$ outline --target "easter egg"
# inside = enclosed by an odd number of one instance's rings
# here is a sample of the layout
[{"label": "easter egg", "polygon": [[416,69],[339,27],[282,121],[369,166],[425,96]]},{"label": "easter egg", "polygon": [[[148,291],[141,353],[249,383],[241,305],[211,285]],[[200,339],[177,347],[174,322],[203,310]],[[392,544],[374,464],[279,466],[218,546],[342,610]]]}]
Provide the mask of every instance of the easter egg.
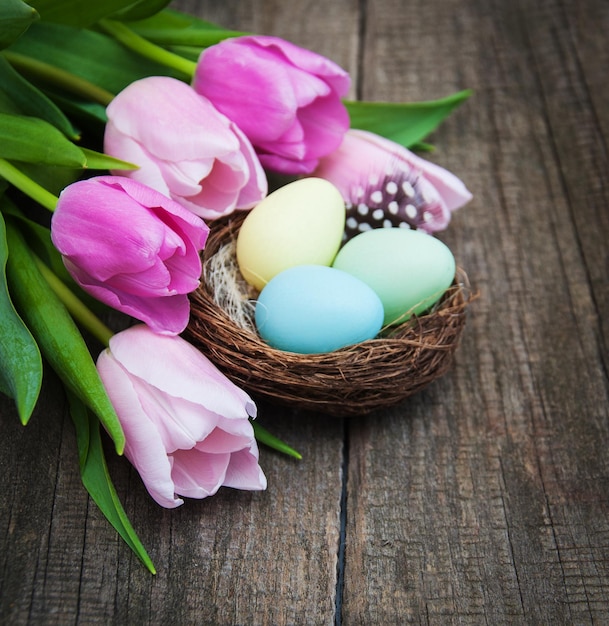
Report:
[{"label": "easter egg", "polygon": [[372,289],[352,275],[330,267],[317,265],[301,265],[283,271],[270,280],[260,293],[255,310],[255,320],[258,331],[263,340],[273,347],[287,351],[307,354],[328,352],[372,338],[379,332],[383,319],[383,305]]},{"label": "easter egg", "polygon": [[292,182],[271,193],[250,211],[240,229],[237,239],[236,255],[239,268],[245,280],[259,290],[273,277],[284,270],[297,265],[314,264],[330,266],[340,246],[345,224],[345,206],[341,195],[334,185],[323,179],[312,177]]},{"label": "easter egg", "polygon": [[456,268],[453,255],[448,247],[438,239],[421,231],[399,228],[385,228],[366,231],[356,236],[346,243],[336,256],[333,267],[349,273],[363,281],[373,289],[382,301],[385,313],[384,324],[401,323],[413,314],[420,314],[437,302],[454,280]]}]

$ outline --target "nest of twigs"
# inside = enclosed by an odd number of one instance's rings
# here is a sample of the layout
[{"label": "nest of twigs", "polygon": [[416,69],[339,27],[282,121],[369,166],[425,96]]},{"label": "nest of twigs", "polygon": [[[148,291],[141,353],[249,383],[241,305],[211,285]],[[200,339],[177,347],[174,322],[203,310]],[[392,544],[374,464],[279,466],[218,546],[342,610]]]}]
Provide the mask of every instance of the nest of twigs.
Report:
[{"label": "nest of twigs", "polygon": [[203,256],[203,275],[200,288],[191,295],[191,319],[184,336],[213,362],[234,382],[256,398],[336,416],[356,416],[397,403],[422,389],[445,373],[450,367],[465,324],[467,306],[472,298],[464,272],[459,270],[452,286],[429,313],[411,318],[403,324],[383,330],[379,337],[329,353],[315,354],[299,354],[273,349],[258,336],[253,322],[256,293],[242,280],[235,258],[236,236],[246,214],[238,213],[213,223]]}]

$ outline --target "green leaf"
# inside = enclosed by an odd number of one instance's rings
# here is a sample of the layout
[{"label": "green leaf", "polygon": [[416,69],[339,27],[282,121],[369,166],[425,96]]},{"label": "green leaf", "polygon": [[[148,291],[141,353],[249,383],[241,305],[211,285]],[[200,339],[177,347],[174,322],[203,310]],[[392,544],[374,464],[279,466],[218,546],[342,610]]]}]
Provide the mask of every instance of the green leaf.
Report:
[{"label": "green leaf", "polygon": [[47,95],[67,114],[77,123],[87,141],[101,145],[103,137],[105,126],[107,122],[106,107],[96,102],[86,102],[77,97],[64,93],[60,94],[52,90],[47,90]]},{"label": "green leaf", "polygon": [[103,170],[135,170],[139,168],[139,166],[116,158],[106,154],[83,148],[82,150],[86,158],[86,163],[85,167],[88,169]]},{"label": "green leaf", "polygon": [[52,125],[72,140],[77,140],[79,135],[61,109],[56,105],[41,91],[20,75],[7,61],[4,57],[0,56],[0,112],[18,114],[40,118]]},{"label": "green leaf", "polygon": [[167,67],[144,58],[126,48],[111,37],[91,30],[72,28],[64,25],[39,22],[31,27],[26,36],[21,38],[11,47],[11,51],[43,61],[84,79],[114,94],[119,92],[132,82],[145,76],[156,75],[179,76]]},{"label": "green leaf", "polygon": [[99,429],[99,423],[89,415],[87,409],[77,397],[69,393],[70,413],[76,429],[80,469],[83,484],[104,515],[132,550],[146,566],[151,573],[156,573],[153,563],[133,528],[121,504],[108,471]]},{"label": "green leaf", "polygon": [[95,412],[114,441],[117,451],[122,454],[124,446],[124,434],[116,413],[103,386],[88,348],[80,332],[65,307],[48,284],[38,268],[35,259],[24,240],[23,236],[11,220],[7,220],[7,238],[10,251],[7,266],[7,274],[9,289],[16,307],[35,338],[43,355],[65,385],[75,393],[89,408]]},{"label": "green leaf", "polygon": [[413,146],[422,140],[430,133],[463,102],[472,95],[470,90],[465,90],[442,99],[432,101],[407,103],[345,101],[350,116],[352,128],[370,131],[394,141],[408,148]]},{"label": "green leaf", "polygon": [[99,20],[125,8],[125,4],[130,4],[124,0],[85,1],[83,0],[31,0],[31,4],[35,7],[44,21],[61,23],[77,27],[88,27],[94,24]]},{"label": "green leaf", "polygon": [[12,164],[16,167],[27,177],[57,197],[62,189],[81,177],[83,172],[82,167],[77,168],[58,166],[36,163],[27,163],[20,161],[13,161]]},{"label": "green leaf", "polygon": [[246,33],[240,31],[228,30],[220,26],[193,16],[187,15],[178,11],[167,9],[147,19],[132,22],[128,25],[140,35],[157,44],[171,46],[191,46],[202,48],[215,44],[227,38],[245,35]]},{"label": "green leaf", "polygon": [[17,313],[12,303],[8,289],[5,270],[8,257],[8,248],[4,218],[0,212],[0,338],[0,389],[15,400],[18,412],[22,423],[26,425],[35,407],[41,387],[43,375],[42,359],[37,345],[30,332]]},{"label": "green leaf", "polygon": [[25,32],[32,23],[40,17],[35,9],[20,0],[1,0],[0,5],[0,49],[8,47]]},{"label": "green leaf", "polygon": [[41,119],[33,117],[0,113],[0,158],[33,163],[40,163],[68,167],[83,167],[87,160],[81,150],[53,126]]},{"label": "green leaf", "polygon": [[106,107],[112,100],[115,95],[90,81],[76,75],[68,70],[49,63],[43,60],[17,52],[13,48],[2,53],[7,61],[21,73],[43,89],[63,91],[87,101],[97,102]]},{"label": "green leaf", "polygon": [[108,17],[112,18],[110,19],[128,21],[139,20],[151,17],[166,7],[172,0],[140,0]]},{"label": "green leaf", "polygon": [[249,420],[253,427],[255,436],[258,441],[280,452],[297,459],[302,459],[302,455],[284,442],[272,434],[258,423],[256,420]]}]

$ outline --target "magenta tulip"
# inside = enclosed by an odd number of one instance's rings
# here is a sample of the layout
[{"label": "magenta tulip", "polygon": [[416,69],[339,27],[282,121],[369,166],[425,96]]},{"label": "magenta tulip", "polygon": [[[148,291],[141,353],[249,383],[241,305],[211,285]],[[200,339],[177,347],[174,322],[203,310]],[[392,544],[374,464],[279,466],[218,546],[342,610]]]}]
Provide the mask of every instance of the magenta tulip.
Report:
[{"label": "magenta tulip", "polygon": [[111,176],[103,176],[80,181],[66,187],[61,193],[52,219],[51,230],[52,241],[63,257],[64,263],[71,275],[84,290],[109,306],[145,322],[157,333],[179,334],[188,324],[190,308],[188,294],[197,288],[201,273],[200,252],[205,244],[210,229],[201,219],[177,203],[158,192],[128,178]]},{"label": "magenta tulip", "polygon": [[452,212],[466,204],[473,197],[462,181],[449,171],[416,155],[399,144],[367,131],[349,130],[339,149],[322,160],[313,175],[329,180],[338,188],[346,202],[347,210],[346,231],[349,237],[369,228],[405,226],[420,229],[429,233],[447,228]]},{"label": "magenta tulip", "polygon": [[256,406],[249,396],[230,381],[201,353],[180,337],[161,336],[152,332],[143,324],[128,329],[112,337],[109,348],[100,355],[97,363],[98,371],[119,418],[126,438],[125,454],[138,471],[149,493],[160,506],[175,508],[184,502],[179,496],[201,499],[214,494],[222,486],[246,490],[262,490],[266,488],[266,479],[258,464],[259,452],[249,418],[256,416]]},{"label": "magenta tulip", "polygon": [[270,170],[285,174],[310,173],[316,166],[319,159],[337,149],[349,125],[349,116],[341,100],[349,91],[350,81],[347,73],[327,58],[276,37],[266,36],[246,36],[226,40],[203,50],[199,59],[193,83],[195,90],[206,97],[223,113],[241,128],[253,144],[264,167]]},{"label": "magenta tulip", "polygon": [[138,165],[140,169],[115,171],[154,188],[175,200],[204,219],[213,219],[230,213],[236,209],[250,209],[267,194],[267,179],[250,141],[237,126],[218,111],[209,101],[183,82],[173,78],[152,76],[133,82],[116,96],[107,108],[108,121],[104,138],[104,151],[113,156]]}]

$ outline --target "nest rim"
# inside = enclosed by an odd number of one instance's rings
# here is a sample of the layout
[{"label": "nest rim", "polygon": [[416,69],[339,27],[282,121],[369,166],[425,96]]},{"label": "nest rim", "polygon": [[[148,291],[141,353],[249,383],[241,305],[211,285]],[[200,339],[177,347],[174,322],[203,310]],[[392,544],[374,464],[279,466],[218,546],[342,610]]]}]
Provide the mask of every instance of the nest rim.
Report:
[{"label": "nest rim", "polygon": [[256,399],[265,399],[275,404],[319,412],[338,417],[358,416],[396,404],[424,388],[449,370],[465,325],[467,309],[473,297],[466,273],[458,267],[454,282],[429,312],[411,317],[402,324],[385,328],[380,336],[330,352],[311,354],[292,353],[274,348],[265,343],[255,331],[238,325],[217,303],[207,280],[211,261],[223,245],[236,241],[240,226],[248,213],[239,212],[213,222],[202,257],[203,271],[199,288],[190,294],[191,318],[183,336],[213,362],[229,379]]}]

